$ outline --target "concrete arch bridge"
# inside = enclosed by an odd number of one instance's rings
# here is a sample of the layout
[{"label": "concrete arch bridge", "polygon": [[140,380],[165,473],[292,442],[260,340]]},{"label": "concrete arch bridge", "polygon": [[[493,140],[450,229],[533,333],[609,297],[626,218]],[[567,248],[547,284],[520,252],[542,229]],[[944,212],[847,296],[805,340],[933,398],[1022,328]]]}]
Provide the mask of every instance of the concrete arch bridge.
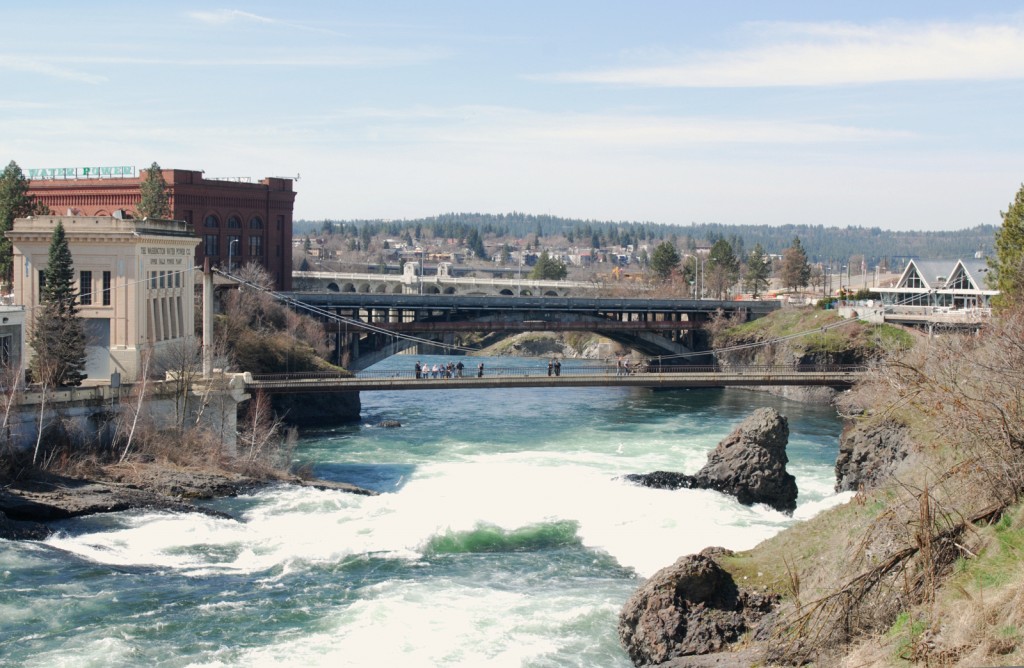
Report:
[{"label": "concrete arch bridge", "polygon": [[425,276],[419,273],[417,263],[405,263],[403,274],[383,274],[299,271],[293,272],[293,281],[297,289],[305,291],[321,291],[346,294],[402,294],[492,296],[565,296],[596,291],[601,285],[590,282],[492,278],[488,277],[456,277],[452,275],[450,265],[442,263],[434,274]]}]

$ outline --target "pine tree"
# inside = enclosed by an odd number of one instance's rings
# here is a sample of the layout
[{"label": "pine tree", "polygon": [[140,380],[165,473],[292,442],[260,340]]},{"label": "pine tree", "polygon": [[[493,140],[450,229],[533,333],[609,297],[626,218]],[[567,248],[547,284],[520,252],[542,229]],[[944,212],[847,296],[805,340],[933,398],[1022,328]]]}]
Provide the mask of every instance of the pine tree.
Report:
[{"label": "pine tree", "polygon": [[540,255],[528,277],[533,280],[564,280],[567,275],[567,266],[559,260],[550,257],[547,251],[543,251]]},{"label": "pine tree", "polygon": [[680,256],[674,245],[666,241],[655,247],[650,260],[650,266],[653,272],[662,280],[667,280],[671,275],[673,271],[680,263]]},{"label": "pine tree", "polygon": [[44,272],[44,283],[30,342],[35,354],[32,362],[33,376],[46,387],[77,386],[86,378],[84,371],[86,360],[84,323],[78,314],[72,258],[62,223],[58,222],[51,239],[48,264]]},{"label": "pine tree", "polygon": [[140,217],[166,219],[171,215],[166,182],[163,176],[159,163],[153,162],[150,168],[146,171],[146,178],[140,183],[141,200],[138,206],[138,213]]},{"label": "pine tree", "polygon": [[14,219],[31,215],[44,215],[49,213],[49,209],[35,198],[28,194],[29,182],[16,162],[11,161],[0,174],[0,281],[10,284],[12,279],[13,259],[13,251],[12,242],[3,234],[12,229]]},{"label": "pine tree", "polygon": [[712,247],[708,257],[706,272],[707,283],[718,300],[724,298],[731,288],[736,282],[739,276],[740,265],[731,244],[724,239],[718,239]]},{"label": "pine tree", "polygon": [[746,286],[746,290],[751,293],[754,299],[758,298],[763,290],[767,289],[771,272],[771,264],[770,260],[764,251],[760,243],[757,243],[748,257],[746,272],[744,278]]},{"label": "pine tree", "polygon": [[809,283],[810,277],[810,267],[799,237],[795,237],[791,246],[784,250],[780,275],[783,285],[794,291],[798,288],[806,287]]},{"label": "pine tree", "polygon": [[995,257],[988,259],[990,270],[987,282],[991,288],[1000,290],[1000,294],[993,301],[999,307],[1006,307],[1020,301],[1024,291],[1024,184],[1016,194],[1015,199],[1006,212],[1000,212],[1004,223],[995,233]]}]

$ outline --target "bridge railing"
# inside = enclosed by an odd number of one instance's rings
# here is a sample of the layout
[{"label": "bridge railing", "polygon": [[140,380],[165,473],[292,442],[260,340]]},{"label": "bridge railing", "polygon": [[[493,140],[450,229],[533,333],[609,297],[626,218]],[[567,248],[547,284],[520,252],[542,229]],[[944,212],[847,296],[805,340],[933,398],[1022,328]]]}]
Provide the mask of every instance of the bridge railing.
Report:
[{"label": "bridge railing", "polygon": [[[853,374],[866,371],[863,365],[756,365],[734,366],[726,368],[712,365],[677,365],[637,364],[620,367],[614,361],[588,364],[562,365],[559,376],[584,377],[648,374],[658,375],[724,373],[756,376],[789,375],[803,373]],[[367,370],[352,374],[332,372],[306,372],[275,374],[251,374],[252,380],[257,382],[299,380],[339,380],[347,378],[372,379],[415,379],[415,369],[411,364],[408,370]],[[483,371],[484,377],[533,377],[549,375],[546,366],[542,364],[524,365],[485,365]],[[479,365],[470,363],[465,366],[460,377],[457,369],[453,369],[450,377],[439,368],[438,375],[433,375],[432,368],[420,370],[422,379],[479,377]],[[553,369],[551,375],[556,375]]]}]

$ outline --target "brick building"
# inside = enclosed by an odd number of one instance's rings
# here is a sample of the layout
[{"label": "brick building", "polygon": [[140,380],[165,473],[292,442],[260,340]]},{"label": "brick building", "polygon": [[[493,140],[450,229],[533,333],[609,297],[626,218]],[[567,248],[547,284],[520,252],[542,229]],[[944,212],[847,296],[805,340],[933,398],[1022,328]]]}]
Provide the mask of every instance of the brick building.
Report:
[{"label": "brick building", "polygon": [[[246,262],[255,261],[267,268],[279,290],[291,290],[292,257],[291,252],[293,207],[295,195],[292,179],[269,177],[257,183],[234,179],[206,179],[201,171],[164,169],[172,219],[190,222],[201,241],[195,252],[196,266],[201,266],[205,258],[209,258],[213,266],[237,268]],[[141,199],[140,186],[143,177],[133,168],[30,169],[27,174],[30,181],[29,193],[48,206],[54,215],[97,216],[115,216],[120,211],[134,215]]]}]

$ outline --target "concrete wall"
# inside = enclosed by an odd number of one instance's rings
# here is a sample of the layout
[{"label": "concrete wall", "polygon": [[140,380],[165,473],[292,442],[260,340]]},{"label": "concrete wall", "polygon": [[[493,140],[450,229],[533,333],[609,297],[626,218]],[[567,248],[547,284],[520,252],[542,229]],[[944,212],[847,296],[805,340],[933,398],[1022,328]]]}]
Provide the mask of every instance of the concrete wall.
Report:
[{"label": "concrete wall", "polygon": [[[119,421],[131,420],[134,415],[134,403],[130,386],[115,389],[108,386],[70,388],[50,393],[42,405],[42,395],[37,392],[19,392],[8,418],[8,437],[15,448],[32,450],[36,442],[40,421],[40,407],[44,409],[44,430],[61,418],[82,442],[96,442],[108,446],[114,434],[115,426]],[[194,393],[190,397],[187,423],[198,423],[219,438],[225,455],[234,456],[237,444],[237,413],[240,404],[249,398],[240,377],[221,378],[220,388],[199,395]],[[150,419],[160,427],[169,427],[175,423],[176,407],[173,384],[168,382],[151,382],[146,389],[147,398],[141,416]]]}]

